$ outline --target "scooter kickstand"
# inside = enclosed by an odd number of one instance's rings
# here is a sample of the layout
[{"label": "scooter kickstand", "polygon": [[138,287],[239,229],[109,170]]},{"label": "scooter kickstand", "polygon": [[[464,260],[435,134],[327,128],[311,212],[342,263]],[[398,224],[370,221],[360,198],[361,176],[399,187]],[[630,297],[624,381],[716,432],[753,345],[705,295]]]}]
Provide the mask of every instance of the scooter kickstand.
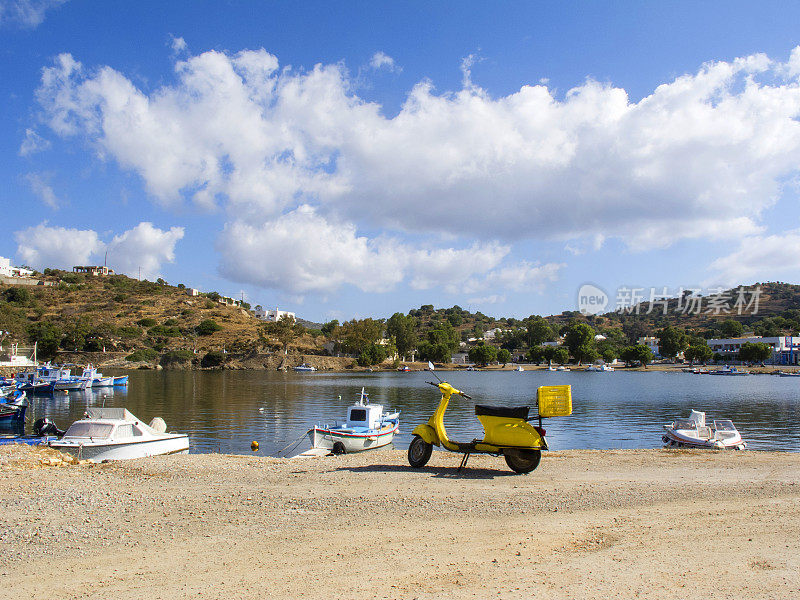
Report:
[{"label": "scooter kickstand", "polygon": [[459,472],[465,467],[470,456],[470,454],[469,453],[465,453],[460,464],[460,465],[457,470]]}]

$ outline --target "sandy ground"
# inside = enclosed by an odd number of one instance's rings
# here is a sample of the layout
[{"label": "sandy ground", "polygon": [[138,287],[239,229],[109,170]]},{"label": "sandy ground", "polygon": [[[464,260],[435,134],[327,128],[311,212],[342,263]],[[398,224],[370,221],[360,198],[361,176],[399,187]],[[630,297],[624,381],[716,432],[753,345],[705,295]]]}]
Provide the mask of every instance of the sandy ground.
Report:
[{"label": "sandy ground", "polygon": [[0,448],[0,598],[108,599],[259,598],[457,598],[770,598],[800,598],[800,454],[658,450],[630,451],[575,451],[546,453],[538,470],[528,475],[513,475],[501,458],[473,456],[466,470],[457,473],[458,456],[436,451],[428,468],[411,470],[402,452],[390,449],[357,455],[287,460],[251,456],[187,455],[96,465],[43,466],[28,450]]}]

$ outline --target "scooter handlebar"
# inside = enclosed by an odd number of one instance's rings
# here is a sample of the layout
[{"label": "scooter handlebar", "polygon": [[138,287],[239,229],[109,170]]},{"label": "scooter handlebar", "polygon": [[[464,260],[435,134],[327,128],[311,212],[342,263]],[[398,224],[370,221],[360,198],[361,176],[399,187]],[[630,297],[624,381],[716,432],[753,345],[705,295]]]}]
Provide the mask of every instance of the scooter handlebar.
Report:
[{"label": "scooter handlebar", "polygon": [[[459,395],[467,399],[472,399],[472,397],[464,393],[459,391],[458,394]],[[434,382],[425,382],[428,384],[437,387],[439,386],[439,384]]]}]

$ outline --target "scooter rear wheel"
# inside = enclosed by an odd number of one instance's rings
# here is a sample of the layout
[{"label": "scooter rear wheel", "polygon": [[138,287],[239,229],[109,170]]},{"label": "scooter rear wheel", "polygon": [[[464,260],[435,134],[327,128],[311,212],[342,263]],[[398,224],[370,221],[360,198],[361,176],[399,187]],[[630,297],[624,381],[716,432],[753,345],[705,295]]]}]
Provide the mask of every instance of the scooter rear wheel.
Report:
[{"label": "scooter rear wheel", "polygon": [[408,460],[410,465],[415,468],[420,468],[426,465],[432,454],[432,444],[426,443],[420,436],[415,435],[408,449]]},{"label": "scooter rear wheel", "polygon": [[537,468],[541,459],[541,450],[505,450],[504,455],[507,465],[515,472],[521,474],[529,473]]}]

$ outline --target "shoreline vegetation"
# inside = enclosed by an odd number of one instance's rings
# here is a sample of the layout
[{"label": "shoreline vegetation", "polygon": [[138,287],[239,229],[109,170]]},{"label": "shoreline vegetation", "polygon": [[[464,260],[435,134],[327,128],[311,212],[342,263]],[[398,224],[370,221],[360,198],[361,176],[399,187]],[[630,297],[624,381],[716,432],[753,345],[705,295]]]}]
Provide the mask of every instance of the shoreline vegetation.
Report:
[{"label": "shoreline vegetation", "polygon": [[[773,350],[764,343],[744,343],[739,356],[713,354],[705,340],[722,337],[735,337],[751,331],[762,336],[797,335],[800,325],[800,285],[777,283],[759,284],[759,312],[751,314],[677,314],[677,301],[664,302],[664,312],[656,314],[646,303],[624,312],[588,315],[568,310],[545,317],[532,315],[523,319],[494,317],[456,307],[442,308],[427,305],[385,318],[355,319],[341,323],[335,320],[323,324],[285,318],[273,323],[257,318],[248,303],[213,292],[201,293],[182,284],[172,285],[163,280],[141,281],[122,275],[97,276],[47,269],[26,284],[0,283],[0,362],[13,346],[37,346],[38,359],[77,364],[92,363],[104,369],[267,369],[288,370],[305,362],[321,371],[387,371],[407,366],[412,370],[423,369],[429,360],[444,369],[465,368],[454,357],[485,370],[513,369],[521,363],[526,370],[543,369],[549,363],[577,369],[592,362],[622,360],[628,370],[660,371],[678,370],[692,365],[762,364]],[[671,361],[654,365],[653,340],[657,340],[660,354]],[[753,373],[774,371],[774,366],[748,367]],[[685,355],[688,365],[674,360]]]},{"label": "shoreline vegetation", "polygon": [[69,464],[26,447],[0,447],[0,502],[3,506],[3,598],[27,597],[34,588],[41,597],[100,599],[133,593],[140,598],[167,600],[191,597],[246,599],[266,594],[271,598],[400,598],[404,599],[539,598],[677,597],[676,588],[713,590],[716,597],[793,598],[800,594],[800,454],[776,452],[713,452],[698,450],[580,450],[547,452],[537,470],[528,475],[515,475],[496,457],[476,455],[461,473],[454,455],[436,451],[425,469],[410,469],[404,452],[390,448],[336,457],[279,459],[250,455],[189,454],[102,464]]}]

